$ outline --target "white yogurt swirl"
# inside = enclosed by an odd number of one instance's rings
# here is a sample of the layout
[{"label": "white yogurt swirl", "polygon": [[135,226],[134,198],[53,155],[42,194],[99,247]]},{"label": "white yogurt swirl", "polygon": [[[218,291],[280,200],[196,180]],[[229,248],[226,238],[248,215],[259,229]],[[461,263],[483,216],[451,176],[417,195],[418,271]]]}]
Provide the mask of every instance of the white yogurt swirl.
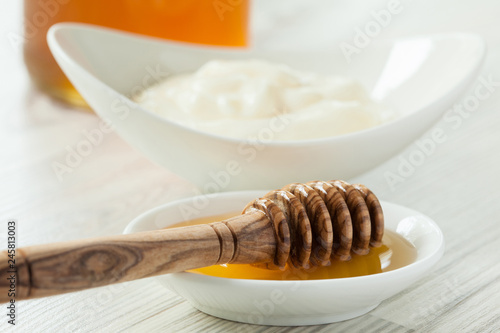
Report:
[{"label": "white yogurt swirl", "polygon": [[381,124],[392,116],[390,112],[371,100],[361,85],[353,79],[334,76],[324,76],[313,73],[295,70],[283,64],[275,64],[260,60],[215,60],[207,63],[194,73],[173,76],[133,97],[135,101],[145,108],[170,120],[198,130],[229,137],[244,139],[251,139],[256,137],[262,129],[269,129],[272,133],[272,140],[282,141],[311,139],[329,137],[357,131]]}]

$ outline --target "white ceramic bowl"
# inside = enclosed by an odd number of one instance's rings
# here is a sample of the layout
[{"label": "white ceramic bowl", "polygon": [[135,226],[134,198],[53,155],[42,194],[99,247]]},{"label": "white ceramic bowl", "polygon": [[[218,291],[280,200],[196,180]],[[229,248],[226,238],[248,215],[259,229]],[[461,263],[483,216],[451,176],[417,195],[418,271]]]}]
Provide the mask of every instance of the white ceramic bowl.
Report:
[{"label": "white ceramic bowl", "polygon": [[[268,53],[257,50],[239,50],[198,46],[172,42],[80,24],[63,23],[53,26],[48,33],[48,43],[56,60],[77,89],[98,115],[112,123],[118,134],[152,160],[198,185],[203,192],[223,191],[244,189],[277,188],[283,184],[308,181],[312,179],[349,179],[376,166],[391,157],[429,129],[464,91],[476,76],[485,54],[485,45],[480,37],[468,34],[453,34],[411,38],[375,43],[361,52],[349,65],[340,50],[329,52],[298,52]],[[401,116],[392,122],[366,130],[330,138],[288,142],[265,142],[255,146],[244,140],[236,140],[199,132],[171,122],[141,108],[126,97],[135,91],[143,89],[169,74],[194,71],[207,61],[215,58],[230,59],[251,57],[286,63],[294,68],[330,74],[346,75],[361,80],[373,97],[397,111]]]},{"label": "white ceramic bowl", "polygon": [[[367,276],[337,279],[298,281],[282,281],[231,279],[184,272],[156,277],[160,283],[185,298],[197,309],[213,316],[236,321],[255,324],[291,326],[321,324],[344,320],[359,316],[373,309],[382,301],[400,292],[425,275],[444,253],[444,243],[443,236],[438,226],[429,218],[413,210],[382,201],[386,222],[386,229],[396,232],[412,243],[417,248],[417,257],[414,263],[395,270]],[[180,200],[161,206],[143,214],[129,224],[123,233],[131,233],[162,228],[184,220],[190,214],[189,218],[207,217],[241,210],[250,201],[264,194],[268,191],[244,191],[242,192],[229,192]]]}]

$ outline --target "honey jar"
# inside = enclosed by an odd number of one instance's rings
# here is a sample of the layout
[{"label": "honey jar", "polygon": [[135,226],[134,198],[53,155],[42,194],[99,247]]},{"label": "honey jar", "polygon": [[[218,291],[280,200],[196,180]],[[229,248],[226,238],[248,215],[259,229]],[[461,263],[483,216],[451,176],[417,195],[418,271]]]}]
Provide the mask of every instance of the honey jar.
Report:
[{"label": "honey jar", "polygon": [[151,36],[180,41],[203,44],[226,46],[245,46],[247,42],[248,0],[74,0],[24,0],[24,58],[27,69],[35,85],[52,96],[74,105],[85,106],[85,102],[76,91],[60,69],[51,54],[46,41],[46,35],[50,26],[59,22],[78,22],[98,25]]}]

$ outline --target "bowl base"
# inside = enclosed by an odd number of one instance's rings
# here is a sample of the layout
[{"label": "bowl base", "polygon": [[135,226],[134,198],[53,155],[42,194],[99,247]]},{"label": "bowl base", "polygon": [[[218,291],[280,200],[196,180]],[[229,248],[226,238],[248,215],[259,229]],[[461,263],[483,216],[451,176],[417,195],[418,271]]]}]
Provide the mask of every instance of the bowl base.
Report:
[{"label": "bowl base", "polygon": [[223,309],[211,307],[199,304],[194,304],[190,302],[193,307],[209,315],[224,319],[249,324],[275,326],[301,326],[326,324],[348,320],[365,314],[376,308],[380,303],[375,304],[364,308],[333,315],[326,314],[318,315],[303,315],[295,314],[281,315],[277,314],[265,315],[257,311],[250,313],[244,313],[229,311]]}]

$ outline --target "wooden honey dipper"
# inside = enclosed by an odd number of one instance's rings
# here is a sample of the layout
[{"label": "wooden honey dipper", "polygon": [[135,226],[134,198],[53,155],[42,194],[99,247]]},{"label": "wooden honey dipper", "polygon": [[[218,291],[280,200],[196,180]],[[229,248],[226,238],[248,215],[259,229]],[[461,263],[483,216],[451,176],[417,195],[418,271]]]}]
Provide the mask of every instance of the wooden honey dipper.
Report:
[{"label": "wooden honey dipper", "polygon": [[273,269],[283,269],[287,263],[299,268],[307,268],[311,265],[328,265],[331,256],[348,261],[351,251],[361,255],[368,253],[370,246],[380,246],[384,230],[384,220],[381,206],[375,195],[363,185],[351,185],[341,180],[327,182],[317,181],[301,184],[295,183],[273,191],[247,205],[241,215],[224,221],[207,224],[150,231],[138,233],[33,246],[17,249],[15,255],[15,268],[11,268],[7,251],[0,253],[0,303],[7,302],[13,297],[8,296],[12,279],[16,281],[15,300],[29,299],[71,292],[163,274],[176,272],[219,264],[254,264]]}]

